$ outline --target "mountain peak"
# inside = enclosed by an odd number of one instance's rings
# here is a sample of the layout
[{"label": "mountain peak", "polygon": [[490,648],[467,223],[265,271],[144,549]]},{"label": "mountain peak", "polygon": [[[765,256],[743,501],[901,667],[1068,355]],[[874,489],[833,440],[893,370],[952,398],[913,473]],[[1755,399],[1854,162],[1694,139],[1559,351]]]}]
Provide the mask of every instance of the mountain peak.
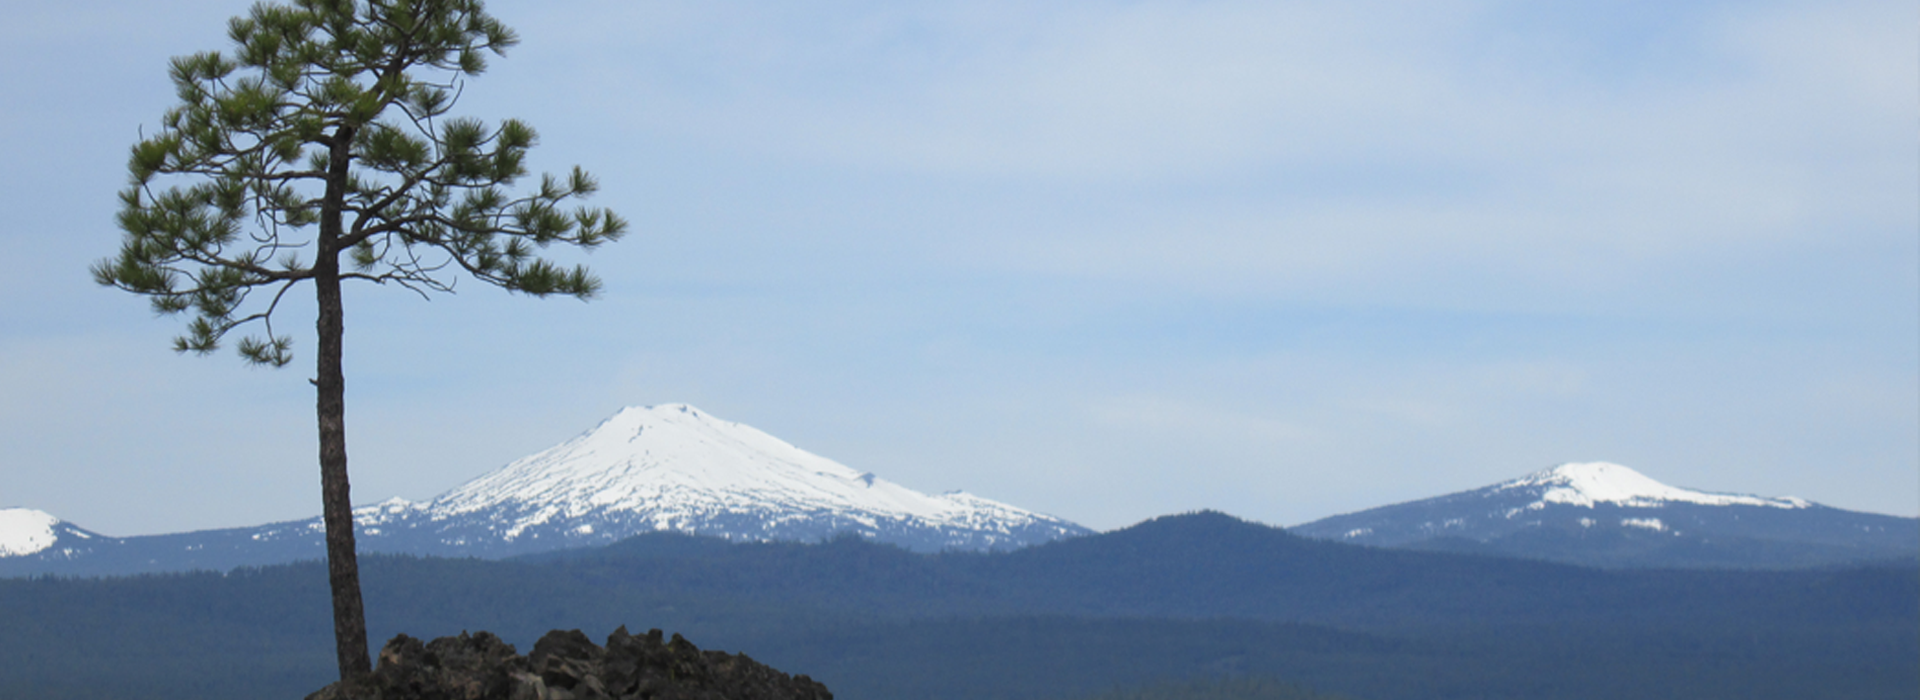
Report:
[{"label": "mountain peak", "polygon": [[628,406],[617,412],[610,420],[619,419],[623,417],[630,419],[638,419],[648,416],[664,419],[670,419],[676,415],[698,420],[707,420],[711,417],[690,404],[680,403],[669,403],[644,406]]},{"label": "mountain peak", "polygon": [[474,479],[423,504],[361,509],[364,526],[417,517],[440,523],[484,522],[485,529],[506,542],[545,538],[602,540],[619,533],[663,530],[715,534],[744,539],[813,539],[849,530],[896,543],[933,549],[1006,547],[1086,532],[1077,525],[965,493],[928,495],[806,451],[748,425],[719,419],[688,404],[626,407],[579,436]]},{"label": "mountain peak", "polygon": [[1810,507],[1810,502],[1794,497],[1768,498],[1755,496],[1704,492],[1666,485],[1626,466],[1605,462],[1565,463],[1492,487],[1495,492],[1519,489],[1538,489],[1540,502],[1590,507],[1602,503],[1628,507],[1657,507],[1665,503],[1690,503],[1704,505],[1746,505],[1793,509]]},{"label": "mountain peak", "polygon": [[[751,426],[720,420],[685,403],[626,408],[579,436],[473,480],[433,500],[433,508],[456,513],[469,512],[509,502],[542,504],[551,516],[575,517],[600,509],[635,510],[673,499],[674,494],[772,492],[812,501],[839,500],[884,481],[867,478],[854,469],[804,451]],[[900,504],[894,509],[925,513],[938,507],[929,503]],[[888,495],[912,500],[905,492]]]},{"label": "mountain peak", "polygon": [[57,517],[42,511],[24,508],[0,509],[0,557],[29,555],[52,547],[57,538],[55,526],[61,522]]},{"label": "mountain peak", "polygon": [[[748,425],[722,420],[685,403],[626,407],[569,440],[496,469],[423,503],[397,498],[355,508],[356,544],[362,552],[494,558],[605,544],[645,533],[676,532],[743,541],[821,541],[852,536],[920,551],[1012,549],[1092,532],[1071,522],[959,491],[931,496],[803,450]],[[113,538],[91,533],[40,511],[0,508],[0,576],[41,573],[136,573],[258,565],[324,557],[324,526],[318,518],[204,532]]]},{"label": "mountain peak", "polygon": [[1365,545],[1518,556],[1593,566],[1791,568],[1911,556],[1920,549],[1920,530],[1914,520],[1824,507],[1799,498],[1707,492],[1667,485],[1626,466],[1605,462],[1567,463],[1487,487],[1334,516],[1290,528],[1299,535]]}]

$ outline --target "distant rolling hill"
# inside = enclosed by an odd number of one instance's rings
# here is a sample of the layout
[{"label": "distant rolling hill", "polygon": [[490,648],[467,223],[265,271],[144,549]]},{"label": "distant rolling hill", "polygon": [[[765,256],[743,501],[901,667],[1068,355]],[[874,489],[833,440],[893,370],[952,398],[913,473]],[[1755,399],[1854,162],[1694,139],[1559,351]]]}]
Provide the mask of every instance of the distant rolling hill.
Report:
[{"label": "distant rolling hill", "polygon": [[650,590],[731,596],[807,607],[901,616],[1044,614],[1202,619],[1225,618],[1304,622],[1359,628],[1470,624],[1561,624],[1578,621],[1634,624],[1753,622],[1799,614],[1865,620],[1873,609],[1899,616],[1920,615],[1920,600],[1904,600],[1899,588],[1840,596],[1834,582],[1854,576],[1917,583],[1920,565],[1804,572],[1601,571],[1555,563],[1471,555],[1372,548],[1307,538],[1212,511],[1154,518],[1124,529],[989,555],[971,553],[919,554],[845,538],[813,546],[794,543],[736,544],[664,533],[641,536],[606,547],[552,552],[513,560],[573,576],[616,581]]},{"label": "distant rolling hill", "polygon": [[1629,468],[1609,463],[1572,463],[1484,488],[1326,518],[1290,528],[1299,535],[1354,544],[1530,558],[1600,567],[1757,568],[1805,568],[1874,560],[1920,560],[1920,519],[1847,511],[1791,497],[1775,498],[1699,491],[1666,485]]}]

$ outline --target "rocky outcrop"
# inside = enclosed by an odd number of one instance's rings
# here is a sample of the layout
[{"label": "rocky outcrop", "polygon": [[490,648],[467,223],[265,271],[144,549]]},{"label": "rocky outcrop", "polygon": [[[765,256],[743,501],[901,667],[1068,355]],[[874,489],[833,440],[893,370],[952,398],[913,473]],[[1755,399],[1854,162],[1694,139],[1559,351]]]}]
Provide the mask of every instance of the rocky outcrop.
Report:
[{"label": "rocky outcrop", "polygon": [[739,655],[716,651],[702,651],[676,633],[667,641],[657,628],[642,636],[631,635],[624,626],[610,634],[603,649],[578,630],[549,632],[523,658],[512,645],[487,632],[439,638],[427,643],[402,634],[386,644],[370,677],[354,682],[338,682],[308,696],[306,700],[832,700],[828,688],[804,675],[792,676]]}]

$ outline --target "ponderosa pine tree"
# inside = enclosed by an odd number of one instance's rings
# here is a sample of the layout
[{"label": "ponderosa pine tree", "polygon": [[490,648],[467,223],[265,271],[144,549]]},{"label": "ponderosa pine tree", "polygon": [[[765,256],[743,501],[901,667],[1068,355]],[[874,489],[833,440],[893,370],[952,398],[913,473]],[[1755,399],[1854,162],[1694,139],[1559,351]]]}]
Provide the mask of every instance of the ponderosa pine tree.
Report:
[{"label": "ponderosa pine tree", "polygon": [[236,348],[246,361],[278,367],[291,361],[291,338],[273,329],[274,313],[296,285],[311,281],[317,300],[317,414],[323,509],[339,668],[343,680],[369,673],[369,657],[356,560],[344,430],[342,281],[355,280],[397,285],[423,295],[450,291],[460,273],[506,289],[536,295],[593,296],[600,283],[581,266],[568,269],[537,256],[538,250],[556,242],[588,248],[619,238],[626,223],[608,210],[574,206],[569,201],[595,192],[596,182],[578,167],[563,179],[545,175],[530,191],[514,192],[536,132],[514,119],[491,128],[476,120],[449,117],[465,78],[482,73],[486,54],[500,55],[517,41],[513,32],[486,12],[480,0],[294,0],[290,6],[262,2],[228,24],[233,53],[208,52],[173,59],[170,74],[181,103],[165,112],[159,132],[133,146],[117,224],[125,232],[121,251],[91,269],[97,282],[147,296],[160,314],[192,316],[174,349],[206,355],[244,326]]}]

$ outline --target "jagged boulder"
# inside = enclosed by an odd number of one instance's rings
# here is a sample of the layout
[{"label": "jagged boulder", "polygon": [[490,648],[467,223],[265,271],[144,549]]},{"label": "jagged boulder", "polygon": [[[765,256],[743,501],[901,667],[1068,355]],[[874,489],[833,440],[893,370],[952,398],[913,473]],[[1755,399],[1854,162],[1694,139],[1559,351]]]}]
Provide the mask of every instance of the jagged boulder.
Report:
[{"label": "jagged boulder", "polygon": [[701,650],[675,633],[668,641],[657,628],[642,636],[631,635],[623,626],[610,635],[603,649],[578,630],[552,631],[538,641],[530,654],[521,657],[512,645],[487,632],[439,638],[426,643],[406,635],[397,636],[382,648],[376,668],[369,677],[353,682],[338,682],[307,696],[307,700],[832,700],[828,688],[804,675],[791,676],[741,655]]}]

